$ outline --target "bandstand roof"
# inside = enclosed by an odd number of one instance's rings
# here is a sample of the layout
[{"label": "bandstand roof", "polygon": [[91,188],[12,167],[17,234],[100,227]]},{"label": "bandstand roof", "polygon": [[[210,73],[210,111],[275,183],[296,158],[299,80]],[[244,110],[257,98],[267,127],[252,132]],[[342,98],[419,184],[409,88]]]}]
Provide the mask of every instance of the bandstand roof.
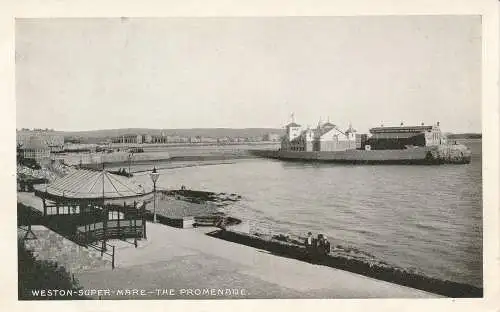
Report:
[{"label": "bandstand roof", "polygon": [[85,200],[98,199],[115,200],[127,198],[138,197],[148,194],[143,187],[134,183],[128,178],[105,171],[84,170],[80,169],[49,184],[36,185],[35,190],[43,197],[71,199],[80,199]]}]

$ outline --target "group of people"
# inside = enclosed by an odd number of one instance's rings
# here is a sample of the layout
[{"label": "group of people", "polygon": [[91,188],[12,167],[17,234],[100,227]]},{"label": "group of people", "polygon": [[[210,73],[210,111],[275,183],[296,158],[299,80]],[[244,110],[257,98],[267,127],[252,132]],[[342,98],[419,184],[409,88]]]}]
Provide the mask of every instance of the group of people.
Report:
[{"label": "group of people", "polygon": [[308,235],[305,240],[305,246],[307,251],[309,255],[327,255],[331,252],[331,247],[330,243],[325,235],[321,234],[318,234],[317,238],[313,237],[311,232],[308,232]]}]

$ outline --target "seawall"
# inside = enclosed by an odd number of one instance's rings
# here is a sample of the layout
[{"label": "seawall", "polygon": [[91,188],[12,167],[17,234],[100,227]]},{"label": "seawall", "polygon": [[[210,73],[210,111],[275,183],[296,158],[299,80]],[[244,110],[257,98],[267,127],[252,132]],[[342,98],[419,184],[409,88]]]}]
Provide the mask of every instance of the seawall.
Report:
[{"label": "seawall", "polygon": [[446,145],[438,147],[419,147],[402,150],[355,150],[333,151],[316,152],[310,151],[292,151],[270,150],[249,150],[249,153],[259,157],[270,158],[291,161],[303,161],[326,162],[358,164],[419,164],[432,165],[449,163],[452,164],[464,164],[470,162],[470,152],[464,145]]},{"label": "seawall", "polygon": [[311,257],[303,246],[291,243],[273,239],[267,239],[254,235],[232,231],[225,231],[221,230],[208,233],[207,235],[229,241],[271,252],[272,254],[330,267],[397,284],[449,297],[458,298],[479,298],[483,296],[483,289],[468,285],[434,278],[390,267],[364,262],[360,260],[336,256],[334,251],[326,256],[315,256]]},{"label": "seawall", "polygon": [[131,158],[129,153],[119,152],[107,154],[97,153],[91,153],[69,154],[58,157],[58,159],[62,160],[65,165],[81,165],[88,168],[93,168],[98,165],[102,169],[102,163],[117,165],[128,165],[129,163],[138,164],[144,164],[156,161],[160,161],[169,160],[171,157],[168,152],[154,153],[135,153]]}]

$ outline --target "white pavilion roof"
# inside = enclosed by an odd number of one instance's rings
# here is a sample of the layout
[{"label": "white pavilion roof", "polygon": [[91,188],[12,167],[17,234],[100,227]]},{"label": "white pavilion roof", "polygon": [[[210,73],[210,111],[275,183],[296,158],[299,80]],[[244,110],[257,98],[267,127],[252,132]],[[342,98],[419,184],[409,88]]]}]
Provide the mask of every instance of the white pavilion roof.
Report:
[{"label": "white pavilion roof", "polygon": [[36,190],[47,193],[53,196],[58,196],[70,199],[115,199],[142,196],[147,194],[146,190],[141,186],[134,183],[128,178],[118,175],[112,174],[106,171],[97,171],[80,169],[49,184],[39,185],[34,186]]}]

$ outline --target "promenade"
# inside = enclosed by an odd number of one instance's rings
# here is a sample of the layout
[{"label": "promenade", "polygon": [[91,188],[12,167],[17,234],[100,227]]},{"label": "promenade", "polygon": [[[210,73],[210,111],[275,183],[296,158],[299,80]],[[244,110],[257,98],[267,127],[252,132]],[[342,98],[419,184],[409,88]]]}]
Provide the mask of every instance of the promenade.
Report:
[{"label": "promenade", "polygon": [[245,296],[236,295],[231,298],[431,298],[439,296],[417,290],[369,278],[348,272],[277,256],[246,246],[217,239],[204,235],[204,229],[179,229],[157,224],[148,223],[148,240],[140,242],[137,249],[123,242],[117,243],[117,268],[113,270],[99,270],[81,273],[76,276],[86,288],[101,289],[117,289],[134,288],[154,292],[145,297],[155,296],[155,289],[175,289],[175,295],[156,296],[158,298],[172,298],[195,299],[204,297],[181,295],[183,289],[223,288],[244,290]]},{"label": "promenade", "polygon": [[[102,299],[182,299],[231,298],[436,298],[440,296],[414,289],[370,278],[341,270],[276,256],[254,248],[213,238],[206,235],[207,228],[189,229],[178,229],[159,224],[147,223],[147,240],[140,241],[138,248],[128,243],[120,241],[110,241],[116,248],[116,267],[113,271],[109,266],[99,267],[75,273],[76,277],[85,289],[111,289],[111,296],[103,296]],[[188,291],[197,289],[225,289],[238,290],[237,294],[226,297],[196,295]],[[127,290],[145,290],[145,295],[138,294],[124,297],[116,294],[115,290]],[[29,205],[38,203],[32,194],[22,194],[17,200]]]}]

